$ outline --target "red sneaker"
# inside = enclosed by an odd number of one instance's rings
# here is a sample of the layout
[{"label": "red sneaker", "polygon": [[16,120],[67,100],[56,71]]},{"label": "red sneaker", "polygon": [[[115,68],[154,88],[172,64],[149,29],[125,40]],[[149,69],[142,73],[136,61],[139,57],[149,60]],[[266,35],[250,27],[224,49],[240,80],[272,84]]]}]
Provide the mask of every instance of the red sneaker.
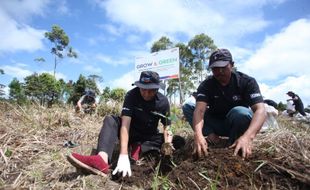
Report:
[{"label": "red sneaker", "polygon": [[136,161],[140,159],[139,158],[141,150],[141,144],[132,144],[131,147],[131,158]]},{"label": "red sneaker", "polygon": [[86,170],[91,173],[103,176],[107,176],[106,175],[109,171],[109,167],[110,167],[99,155],[85,156],[75,153],[73,153],[67,157],[68,161],[74,166],[78,168],[80,168]]}]

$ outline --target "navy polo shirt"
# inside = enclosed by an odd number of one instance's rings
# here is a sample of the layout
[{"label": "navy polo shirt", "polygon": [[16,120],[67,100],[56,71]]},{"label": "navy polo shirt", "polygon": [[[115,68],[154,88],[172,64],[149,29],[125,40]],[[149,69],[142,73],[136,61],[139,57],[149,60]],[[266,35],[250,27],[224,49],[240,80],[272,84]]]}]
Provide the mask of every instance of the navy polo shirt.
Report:
[{"label": "navy polo shirt", "polygon": [[124,102],[121,114],[123,116],[127,116],[131,117],[130,130],[136,131],[140,134],[144,134],[148,135],[157,134],[158,132],[158,125],[159,119],[163,125],[166,126],[171,124],[171,121],[166,117],[170,117],[170,106],[167,97],[159,92],[156,94],[154,99],[149,101],[145,101],[141,95],[138,87],[137,87],[127,92]]},{"label": "navy polo shirt", "polygon": [[207,102],[208,108],[206,113],[219,118],[225,118],[226,114],[234,107],[239,106],[249,107],[257,103],[263,102],[263,98],[260,91],[259,87],[255,79],[243,73],[239,72],[232,72],[231,79],[228,85],[224,86],[220,85],[220,83],[216,80],[214,76],[209,77],[200,84],[197,91],[198,95],[197,96],[197,101]]}]

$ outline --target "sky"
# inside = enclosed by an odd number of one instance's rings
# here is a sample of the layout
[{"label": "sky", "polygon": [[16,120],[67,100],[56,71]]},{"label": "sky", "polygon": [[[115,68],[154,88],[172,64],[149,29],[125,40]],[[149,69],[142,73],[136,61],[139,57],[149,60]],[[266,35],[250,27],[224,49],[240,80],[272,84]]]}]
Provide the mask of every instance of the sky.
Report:
[{"label": "sky", "polygon": [[[0,0],[0,69],[4,70],[5,74],[0,76],[0,83],[6,85],[10,83],[14,77],[21,81],[26,77],[34,73],[47,72],[53,74],[54,64],[54,57],[50,52],[52,44],[44,37],[44,33],[50,31],[53,25],[59,25],[70,38],[70,44],[78,54],[78,59],[65,58],[58,63],[56,73],[58,79],[62,78],[66,81],[72,80],[76,81],[81,73],[83,76],[100,75],[104,79],[99,85],[100,89],[107,87],[113,88],[120,87],[128,90],[132,88],[131,84],[136,80],[134,73],[135,57],[148,55],[152,44],[163,36],[167,37],[174,43],[182,42],[186,44],[196,35],[204,33],[213,39],[216,46],[220,48],[226,48],[230,50],[238,70],[255,78],[259,84],[262,94],[266,98],[285,103],[288,98],[286,92],[290,90],[299,95],[305,105],[310,105],[310,1],[305,0],[173,0],[13,0]],[[41,63],[34,60],[42,56],[46,61]],[[10,90],[6,87],[6,92]]]}]

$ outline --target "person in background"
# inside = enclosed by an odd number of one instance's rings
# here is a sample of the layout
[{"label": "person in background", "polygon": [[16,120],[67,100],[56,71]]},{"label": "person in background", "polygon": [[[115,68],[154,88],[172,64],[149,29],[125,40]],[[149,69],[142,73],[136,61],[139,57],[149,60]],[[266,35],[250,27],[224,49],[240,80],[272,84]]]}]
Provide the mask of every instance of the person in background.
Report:
[{"label": "person in background", "polygon": [[230,148],[234,148],[234,156],[240,153],[243,159],[251,155],[253,139],[260,130],[266,118],[266,112],[262,96],[258,85],[255,79],[243,73],[235,71],[233,70],[234,62],[231,53],[226,49],[218,49],[211,54],[209,61],[209,67],[211,70],[213,75],[209,77],[200,84],[197,90],[196,106],[194,111],[193,124],[194,131],[195,151],[198,155],[200,157],[207,154],[208,144],[215,144],[219,142],[221,136],[228,137],[228,144]]},{"label": "person in background", "polygon": [[193,113],[195,109],[196,103],[197,92],[193,92],[190,97],[185,100],[182,105],[182,108],[183,114],[186,120],[190,125],[192,128],[193,126],[192,122],[193,118]]},{"label": "person in background", "polygon": [[96,96],[94,91],[90,90],[89,90],[87,91],[86,91],[85,95],[82,96],[77,103],[76,108],[76,112],[84,111],[82,112],[86,113],[91,112],[95,110],[97,105],[96,104]]},{"label": "person in background", "polygon": [[298,111],[301,115],[306,116],[306,114],[304,110],[304,106],[302,101],[298,95],[291,91],[289,91],[288,90],[287,95],[291,98],[286,101],[288,101],[292,100],[293,102],[294,107],[295,105],[295,110]]},{"label": "person in background", "polygon": [[[121,113],[121,117],[109,115],[104,118],[103,125],[99,135],[97,148],[98,154],[96,155],[86,156],[74,153],[68,156],[68,161],[78,168],[86,169],[92,173],[104,176],[109,172],[110,165],[113,152],[118,141],[120,142],[120,150],[117,165],[112,174],[121,173],[123,177],[132,175],[131,171],[130,158],[133,160],[138,160],[142,154],[151,151],[160,151],[163,146],[168,147],[172,150],[174,150],[171,128],[170,127],[171,122],[169,118],[170,112],[170,106],[167,98],[162,93],[158,92],[159,87],[163,88],[163,83],[161,83],[158,73],[151,71],[143,71],[140,76],[140,79],[134,83],[137,87],[127,92]],[[163,131],[161,134],[158,129],[158,123],[160,120],[163,125]]]}]

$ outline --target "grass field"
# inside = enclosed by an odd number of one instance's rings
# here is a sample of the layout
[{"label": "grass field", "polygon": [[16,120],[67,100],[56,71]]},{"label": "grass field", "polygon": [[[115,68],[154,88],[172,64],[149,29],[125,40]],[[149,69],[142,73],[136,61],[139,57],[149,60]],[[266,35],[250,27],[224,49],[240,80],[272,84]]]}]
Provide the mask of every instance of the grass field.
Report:
[{"label": "grass field", "polygon": [[[140,165],[132,165],[133,176],[129,178],[120,178],[109,176],[105,178],[100,176],[83,174],[78,171],[66,160],[66,156],[74,151],[83,154],[91,154],[97,143],[97,137],[102,124],[103,117],[96,115],[82,115],[74,113],[74,109],[69,107],[61,107],[47,108],[36,105],[28,107],[21,107],[4,102],[0,102],[0,107],[2,111],[0,115],[0,189],[213,189],[310,189],[310,128],[309,124],[283,117],[278,117],[279,128],[266,131],[257,135],[254,144],[254,151],[252,157],[243,161],[238,157],[232,156],[232,150],[220,148],[210,148],[209,155],[205,158],[197,160],[192,157],[192,132],[186,123],[181,120],[180,110],[174,108],[175,113],[174,128],[176,133],[186,138],[186,146],[174,152],[173,157],[168,161],[159,157],[152,159],[147,159]],[[63,143],[69,140],[79,145],[73,148],[64,147]]]}]

